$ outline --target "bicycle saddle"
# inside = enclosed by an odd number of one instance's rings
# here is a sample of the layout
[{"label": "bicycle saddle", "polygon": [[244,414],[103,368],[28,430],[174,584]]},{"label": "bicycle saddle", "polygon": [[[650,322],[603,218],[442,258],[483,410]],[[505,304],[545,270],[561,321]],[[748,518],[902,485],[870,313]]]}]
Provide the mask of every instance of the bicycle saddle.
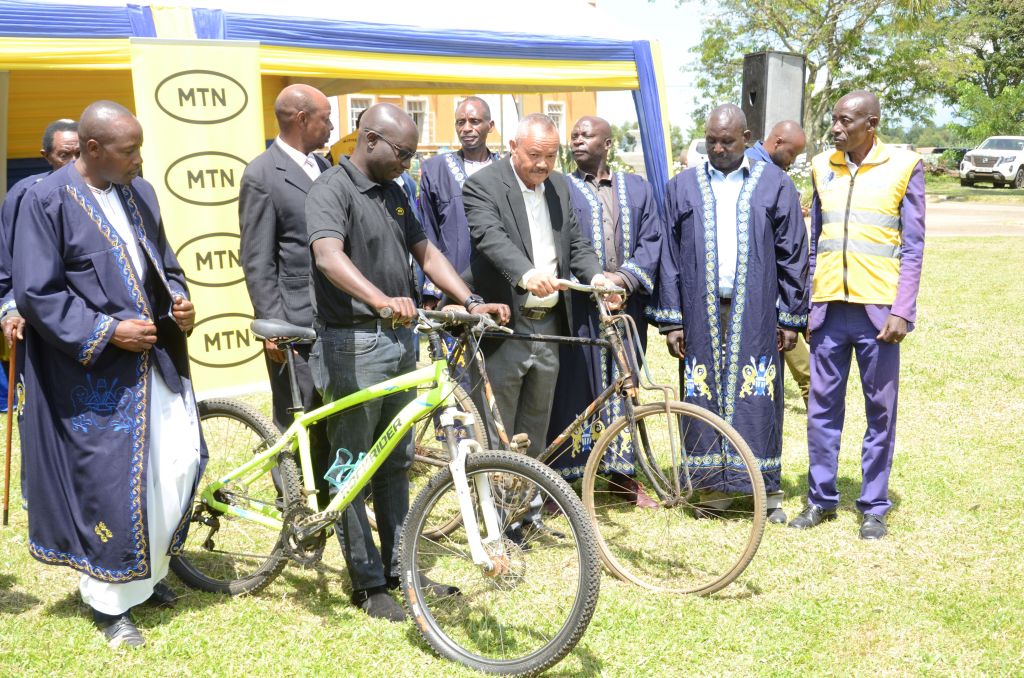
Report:
[{"label": "bicycle saddle", "polygon": [[280,344],[297,343],[310,343],[316,340],[316,331],[312,328],[295,325],[281,320],[271,319],[257,319],[252,321],[251,326],[252,331],[261,340],[273,340]]}]

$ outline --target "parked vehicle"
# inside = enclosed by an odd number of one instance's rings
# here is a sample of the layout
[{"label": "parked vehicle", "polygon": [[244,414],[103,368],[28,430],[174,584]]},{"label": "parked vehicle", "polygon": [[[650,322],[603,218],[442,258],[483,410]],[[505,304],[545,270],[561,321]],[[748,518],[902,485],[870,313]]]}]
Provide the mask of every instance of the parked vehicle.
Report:
[{"label": "parked vehicle", "polygon": [[996,187],[1006,186],[1018,189],[1024,187],[1024,136],[999,136],[988,138],[977,148],[967,153],[960,164],[960,181],[962,186],[972,186],[977,182],[990,182]]},{"label": "parked vehicle", "polygon": [[686,167],[694,167],[703,163],[707,158],[706,144],[703,138],[691,140],[685,158]]}]

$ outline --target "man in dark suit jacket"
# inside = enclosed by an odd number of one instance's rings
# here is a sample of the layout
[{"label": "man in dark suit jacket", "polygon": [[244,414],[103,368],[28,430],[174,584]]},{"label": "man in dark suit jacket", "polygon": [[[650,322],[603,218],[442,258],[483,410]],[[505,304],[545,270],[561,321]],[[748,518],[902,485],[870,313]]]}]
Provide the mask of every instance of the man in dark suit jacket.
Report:
[{"label": "man in dark suit jacket", "polygon": [[[313,319],[309,287],[310,263],[305,214],[305,200],[313,182],[329,165],[325,159],[312,152],[326,144],[333,126],[330,120],[330,105],[324,93],[307,85],[293,85],[282,90],[275,102],[275,113],[281,132],[268,149],[249,164],[242,177],[239,204],[241,236],[241,257],[248,290],[256,318],[282,320],[305,327],[312,327]],[[282,431],[292,422],[288,409],[292,403],[285,356],[272,342],[266,342],[265,355],[273,397],[274,424]],[[309,346],[298,347],[294,360],[303,407],[308,410],[322,404],[308,364]],[[312,448],[314,460],[326,463],[326,439],[314,433]],[[322,503],[328,501],[325,482],[318,486]]]},{"label": "man in dark suit jacket", "polygon": [[[462,192],[473,246],[469,269],[463,274],[479,294],[491,302],[507,304],[512,310],[511,326],[516,333],[569,334],[572,295],[560,295],[556,280],[574,275],[581,281],[601,285],[617,281],[613,274],[604,274],[591,242],[582,235],[573,210],[565,177],[553,171],[559,145],[558,131],[549,117],[535,113],[521,120],[510,158],[492,164],[467,179]],[[529,454],[537,458],[543,451],[558,369],[558,344],[515,340],[493,340],[484,346],[487,370],[504,425],[510,433],[526,433],[530,440]]]}]

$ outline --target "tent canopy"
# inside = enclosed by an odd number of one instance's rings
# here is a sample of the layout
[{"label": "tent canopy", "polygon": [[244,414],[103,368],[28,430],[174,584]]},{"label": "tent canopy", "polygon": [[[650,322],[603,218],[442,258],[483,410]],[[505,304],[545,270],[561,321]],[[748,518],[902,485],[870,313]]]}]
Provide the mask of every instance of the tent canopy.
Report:
[{"label": "tent canopy", "polygon": [[[618,34],[616,25],[583,0],[522,0],[502,16],[500,32],[482,24],[484,13],[468,14],[465,4],[446,0],[428,3],[390,0],[385,4],[336,3],[323,6],[332,16],[309,18],[285,15],[286,3],[258,0],[217,2],[221,9],[192,6],[188,0],[175,7],[101,4],[93,0],[73,4],[0,0],[0,70],[78,72],[76,78],[68,78],[67,86],[91,87],[97,98],[106,96],[101,73],[83,82],[84,72],[130,71],[130,38],[222,40],[259,43],[261,73],[313,84],[329,95],[360,91],[385,93],[494,92],[632,90],[636,104],[647,173],[659,198],[668,175],[666,128],[658,87],[661,68],[657,45],[645,40],[629,40]],[[573,26],[575,35],[545,35],[535,33],[537,26]],[[393,17],[396,23],[381,23],[382,16]]]}]

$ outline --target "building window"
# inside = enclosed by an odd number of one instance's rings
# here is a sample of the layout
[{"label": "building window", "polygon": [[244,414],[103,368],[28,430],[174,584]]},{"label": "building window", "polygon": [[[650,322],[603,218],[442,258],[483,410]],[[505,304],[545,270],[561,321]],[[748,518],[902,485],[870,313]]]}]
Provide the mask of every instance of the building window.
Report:
[{"label": "building window", "polygon": [[545,102],[545,114],[552,119],[558,131],[560,140],[565,143],[566,137],[564,124],[565,114],[565,102]]},{"label": "building window", "polygon": [[419,131],[419,139],[420,143],[429,143],[429,118],[428,103],[426,99],[411,99],[407,98],[405,101],[405,110],[414,121]]},{"label": "building window", "polygon": [[372,98],[366,97],[349,97],[349,132],[355,132],[358,126],[357,122],[361,113],[374,104]]}]

